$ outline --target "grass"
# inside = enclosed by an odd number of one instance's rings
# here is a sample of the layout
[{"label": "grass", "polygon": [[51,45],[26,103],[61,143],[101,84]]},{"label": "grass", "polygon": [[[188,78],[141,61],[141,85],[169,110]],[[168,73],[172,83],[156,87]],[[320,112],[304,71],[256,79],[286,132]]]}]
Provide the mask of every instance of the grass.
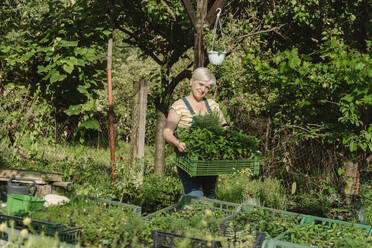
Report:
[{"label": "grass", "polygon": [[[5,139],[0,142],[0,153],[1,163],[10,167],[26,168],[31,169],[38,169],[46,171],[53,171],[60,172],[60,164],[65,163],[71,164],[80,161],[89,161],[100,167],[110,168],[111,161],[109,148],[100,148],[78,144],[53,144],[51,145],[44,141],[39,141],[41,142],[31,144],[28,148],[15,150],[17,149],[9,146],[8,142]],[[129,159],[130,149],[130,143],[120,141],[115,144],[115,161],[119,161],[125,159]],[[144,157],[145,161],[153,161],[153,148],[149,146],[145,146],[145,155]],[[11,160],[13,163],[6,162]]]}]

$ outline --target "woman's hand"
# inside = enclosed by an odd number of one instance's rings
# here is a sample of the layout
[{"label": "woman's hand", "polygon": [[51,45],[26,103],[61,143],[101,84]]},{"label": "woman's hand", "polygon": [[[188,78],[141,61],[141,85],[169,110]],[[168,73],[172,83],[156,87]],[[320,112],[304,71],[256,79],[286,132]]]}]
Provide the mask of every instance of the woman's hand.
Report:
[{"label": "woman's hand", "polygon": [[176,146],[179,152],[186,152],[186,144],[184,142],[180,142],[178,141]]}]

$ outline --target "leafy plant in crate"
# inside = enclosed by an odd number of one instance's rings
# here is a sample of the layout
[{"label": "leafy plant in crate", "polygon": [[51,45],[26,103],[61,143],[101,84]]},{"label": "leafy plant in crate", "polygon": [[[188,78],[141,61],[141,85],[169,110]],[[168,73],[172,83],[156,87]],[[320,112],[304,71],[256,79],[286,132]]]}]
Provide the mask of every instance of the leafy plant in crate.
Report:
[{"label": "leafy plant in crate", "polygon": [[231,129],[224,129],[216,112],[212,112],[202,116],[193,116],[193,124],[189,130],[182,129],[177,131],[178,138],[186,143],[189,155],[196,157],[200,160],[225,160],[242,159],[250,157],[252,153],[258,146],[259,140],[253,137]]},{"label": "leafy plant in crate", "polygon": [[218,113],[212,112],[202,116],[194,116],[193,120],[193,124],[189,130],[184,129],[178,130],[176,134],[180,140],[186,144],[187,149],[187,153],[180,153],[176,151],[176,164],[192,176],[220,175],[225,174],[231,174],[243,169],[250,168],[254,170],[253,174],[258,174],[259,165],[259,161],[256,157],[256,151],[258,146],[259,140],[254,137],[241,133],[243,132],[234,131],[230,128],[224,129],[221,124]]},{"label": "leafy plant in crate", "polygon": [[46,211],[33,212],[30,216],[31,218],[54,223],[61,223],[67,226],[76,227],[81,227],[82,233],[80,240],[81,244],[88,247],[99,247],[103,241],[114,246],[120,245],[124,246],[132,243],[133,239],[142,232],[142,228],[144,225],[144,221],[134,212],[132,208],[126,205],[110,205],[105,202],[101,202],[82,197],[82,198],[77,197],[68,203],[63,205],[49,206]]}]

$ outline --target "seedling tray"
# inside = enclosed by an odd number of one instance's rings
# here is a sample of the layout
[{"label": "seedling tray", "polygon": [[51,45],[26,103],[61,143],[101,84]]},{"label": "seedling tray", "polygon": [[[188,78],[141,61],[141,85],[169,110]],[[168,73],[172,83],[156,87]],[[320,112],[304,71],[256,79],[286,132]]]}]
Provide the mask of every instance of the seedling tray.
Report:
[{"label": "seedling tray", "polygon": [[191,245],[191,247],[196,248],[203,248],[207,247],[214,248],[222,247],[221,243],[218,241],[213,241],[215,240],[210,241],[194,238],[190,238],[180,235],[172,233],[160,231],[161,230],[153,230],[151,236],[153,240],[153,248],[173,248],[180,247],[179,244],[183,241],[189,241]]},{"label": "seedling tray", "polygon": [[280,210],[264,207],[253,205],[243,202],[240,209],[239,213],[236,214],[225,219],[224,222],[226,226],[231,225],[235,229],[239,230],[239,228],[246,230],[254,231],[259,232],[264,232],[266,235],[265,239],[271,239],[280,234],[286,232],[288,228],[298,226],[301,222],[303,218],[303,215],[297,213]]},{"label": "seedling tray", "polygon": [[191,156],[187,153],[181,153],[176,151],[174,159],[174,163],[181,168],[191,176],[212,176],[228,174],[233,174],[247,168],[251,170],[254,175],[259,175],[260,167],[260,160],[257,154],[252,155],[250,159],[244,160],[219,160],[203,161]]},{"label": "seedling tray", "polygon": [[47,236],[54,237],[57,232],[59,240],[65,242],[72,243],[76,243],[79,239],[81,235],[81,228],[76,227],[72,228],[66,227],[65,225],[56,223],[51,223],[32,219],[30,226],[32,227],[32,230],[27,226],[23,224],[23,218],[18,216],[6,215],[0,213],[0,223],[6,222],[10,226],[18,230],[27,229],[31,232],[34,232],[39,234],[43,233]]},{"label": "seedling tray", "polygon": [[[77,246],[74,244],[70,244],[65,242],[59,241],[61,242],[56,242],[53,237],[45,237],[37,235],[30,233],[28,233],[26,237],[25,237],[21,235],[21,231],[13,228],[7,228],[1,231],[0,232],[0,246],[3,247],[20,247],[20,244],[24,243],[27,239],[31,243],[28,243],[29,247],[36,247],[35,245],[41,246],[38,242],[39,239],[48,239],[50,240],[50,244],[53,244],[53,247],[60,248],[58,247],[70,248],[74,248]],[[12,242],[13,246],[12,246],[7,242]],[[3,242],[5,243],[1,243],[1,240],[5,241]]]},{"label": "seedling tray", "polygon": [[[352,226],[358,229],[364,229],[370,238],[372,234],[372,227],[367,225],[360,224],[324,218],[313,216],[304,215],[303,219],[301,221],[300,225],[299,225],[293,229],[299,229],[305,226],[310,224],[321,225],[331,228],[332,225],[338,225],[342,231],[346,228],[342,226]],[[266,240],[263,245],[263,248],[274,248],[278,247],[293,248],[308,248],[315,247],[312,245],[305,245],[289,242],[288,239],[292,234],[293,231],[288,231],[270,240]],[[320,239],[322,240],[327,240],[328,233],[322,230],[322,235],[326,235]],[[346,245],[342,239],[343,247],[355,247],[349,244],[349,246]],[[372,246],[372,238],[370,243],[365,244],[367,248]],[[341,234],[343,237],[344,235],[342,232]],[[331,244],[330,247],[334,247]]]},{"label": "seedling tray", "polygon": [[102,198],[99,198],[87,195],[76,195],[72,200],[72,201],[82,199],[87,199],[98,202],[107,204],[109,207],[110,205],[117,206],[122,206],[131,208],[138,216],[141,216],[142,212],[142,211],[141,207],[136,205],[124,203],[118,201],[114,201]]},{"label": "seedling tray", "polygon": [[326,218],[319,217],[315,216],[305,215],[300,224],[303,225],[303,224],[312,223],[319,224],[323,223],[327,223],[328,225],[335,224],[341,225],[346,225],[350,226],[350,225],[354,226],[358,228],[365,229],[369,235],[370,236],[372,236],[372,226],[362,224],[354,223],[343,221]]},{"label": "seedling tray", "polygon": [[226,217],[231,216],[238,212],[240,209],[240,204],[217,200],[204,197],[199,197],[187,195],[182,195],[177,203],[153,213],[150,214],[145,217],[146,219],[150,219],[160,213],[165,212],[178,211],[182,209],[185,205],[189,204],[193,201],[197,201],[199,205],[206,209],[208,208],[213,211],[220,211]]},{"label": "seedling tray", "polygon": [[241,205],[241,211],[248,211],[248,212],[255,208],[258,208],[265,209],[273,213],[274,214],[278,214],[284,216],[282,217],[291,216],[301,218],[299,224],[302,224],[303,218],[308,215],[306,215],[294,212],[287,211],[270,208],[261,206],[253,205],[246,202],[243,202]]}]

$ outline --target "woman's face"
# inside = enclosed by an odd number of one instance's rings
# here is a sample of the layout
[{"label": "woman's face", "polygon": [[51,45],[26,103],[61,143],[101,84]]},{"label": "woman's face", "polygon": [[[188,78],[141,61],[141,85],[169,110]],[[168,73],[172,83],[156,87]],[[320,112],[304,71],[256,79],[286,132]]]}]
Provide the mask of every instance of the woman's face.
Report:
[{"label": "woman's face", "polygon": [[190,80],[191,90],[192,94],[197,101],[199,101],[203,100],[203,99],[211,88],[212,86],[212,82],[210,81],[205,81],[192,79]]}]

